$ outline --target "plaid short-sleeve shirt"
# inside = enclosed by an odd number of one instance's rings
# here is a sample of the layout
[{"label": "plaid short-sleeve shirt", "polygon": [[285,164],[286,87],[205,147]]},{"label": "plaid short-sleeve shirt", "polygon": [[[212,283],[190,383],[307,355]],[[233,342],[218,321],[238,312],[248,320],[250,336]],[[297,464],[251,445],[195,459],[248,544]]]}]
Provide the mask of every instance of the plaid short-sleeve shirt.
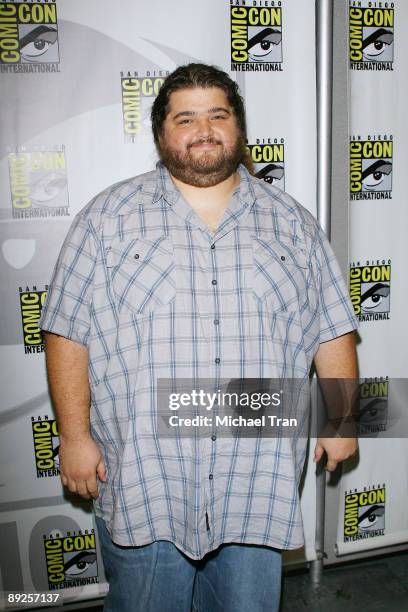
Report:
[{"label": "plaid short-sleeve shirt", "polygon": [[103,452],[107,471],[107,483],[99,483],[100,494],[95,503],[96,514],[104,519],[115,543],[138,546],[160,540],[169,540],[190,557],[197,560],[224,543],[261,544],[283,549],[302,547],[304,540],[297,486],[305,458],[306,439],[219,437],[160,438],[149,415],[155,411],[157,378],[222,379],[263,378],[286,378],[306,379],[319,344],[356,329],[357,325],[344,281],[328,241],[313,216],[288,195],[249,174],[243,166],[239,168],[240,182],[214,235],[181,196],[163,165],[158,164],[156,170],[114,185],[97,196],[77,215],[66,239],[55,269],[41,321],[41,328],[88,346],[91,396],[91,433]]}]

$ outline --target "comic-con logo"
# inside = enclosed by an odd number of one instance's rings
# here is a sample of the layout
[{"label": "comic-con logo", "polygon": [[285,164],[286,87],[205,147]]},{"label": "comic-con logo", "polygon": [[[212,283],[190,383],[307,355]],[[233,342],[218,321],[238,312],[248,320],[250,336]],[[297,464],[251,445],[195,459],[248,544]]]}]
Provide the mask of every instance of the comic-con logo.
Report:
[{"label": "comic-con logo", "polygon": [[29,151],[21,149],[8,155],[9,173],[12,211],[13,218],[63,217],[69,215],[69,205],[66,166],[66,160],[64,147],[57,147],[52,150],[41,150]]},{"label": "comic-con logo", "polygon": [[358,429],[358,434],[361,436],[368,435],[386,430],[387,426],[388,409],[389,377],[376,377],[374,378],[366,378],[359,384],[359,405],[357,417]]},{"label": "comic-con logo", "polygon": [[59,447],[60,443],[56,420],[48,418],[47,415],[42,418],[31,417],[31,422],[33,438],[35,465],[38,478],[58,476],[60,472],[59,467]]},{"label": "comic-con logo", "polygon": [[34,287],[19,288],[19,299],[22,322],[22,330],[25,354],[29,354],[40,353],[44,351],[44,347],[42,333],[38,326],[38,323],[41,316],[43,306],[47,297],[48,286],[39,291],[35,285]]},{"label": "comic-con logo", "polygon": [[393,70],[394,50],[394,2],[359,1],[353,0],[349,7],[349,46],[350,68],[354,70]]},{"label": "comic-con logo", "polygon": [[361,265],[360,262],[353,262],[350,268],[350,276],[349,280],[351,301],[353,305],[355,314],[360,321],[368,321],[390,319],[390,313],[391,270],[391,260],[377,260],[373,261],[366,261],[366,265]]},{"label": "comic-con logo", "polygon": [[55,536],[44,535],[43,540],[48,579],[48,586],[50,590],[62,589],[98,583],[98,572],[97,561],[96,540],[94,529],[71,533],[69,532],[64,535],[59,534]]},{"label": "comic-con logo", "polygon": [[345,492],[344,527],[344,542],[348,542],[370,538],[384,535],[385,527],[385,484],[368,487],[364,487],[363,491],[353,490]]},{"label": "comic-con logo", "polygon": [[369,136],[364,139],[359,136],[355,136],[351,139],[349,151],[350,167],[350,197],[352,200],[371,199],[392,199],[392,193],[393,145],[393,136],[374,137]]},{"label": "comic-con logo", "polygon": [[133,142],[138,136],[151,136],[150,112],[152,104],[169,71],[153,71],[147,71],[143,76],[136,72],[121,72],[121,88],[123,127],[126,142]]},{"label": "comic-con logo", "polygon": [[57,8],[55,0],[35,1],[26,2],[0,2],[0,66],[2,72],[57,72],[59,60]]},{"label": "comic-con logo", "polygon": [[255,144],[248,144],[247,148],[254,167],[255,176],[269,184],[273,184],[283,190],[285,189],[285,147],[284,138],[265,138],[256,140]]},{"label": "comic-con logo", "polygon": [[230,10],[230,37],[231,71],[282,71],[283,54],[282,49],[282,1],[273,1],[266,3],[254,1],[247,7],[245,0],[232,0]]}]

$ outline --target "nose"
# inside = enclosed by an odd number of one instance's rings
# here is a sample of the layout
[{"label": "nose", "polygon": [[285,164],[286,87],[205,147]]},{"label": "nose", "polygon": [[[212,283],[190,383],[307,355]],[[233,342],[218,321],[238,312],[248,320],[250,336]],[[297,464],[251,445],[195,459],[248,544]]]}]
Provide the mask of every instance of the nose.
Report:
[{"label": "nose", "polygon": [[211,123],[209,117],[205,116],[201,117],[199,117],[196,124],[197,126],[197,135],[201,138],[209,138],[212,134],[212,128]]}]

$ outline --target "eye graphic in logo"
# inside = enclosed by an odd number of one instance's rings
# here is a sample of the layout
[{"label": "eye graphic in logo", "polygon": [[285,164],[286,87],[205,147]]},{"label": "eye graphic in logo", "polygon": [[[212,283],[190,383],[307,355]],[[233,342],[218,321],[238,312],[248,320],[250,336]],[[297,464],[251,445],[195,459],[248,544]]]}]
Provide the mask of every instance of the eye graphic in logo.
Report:
[{"label": "eye graphic in logo", "polygon": [[392,61],[393,57],[393,32],[382,28],[376,29],[370,28],[366,28],[364,33],[368,34],[363,41],[363,56],[366,61]]},{"label": "eye graphic in logo", "polygon": [[141,113],[141,117],[140,121],[142,128],[143,132],[150,136],[151,130],[151,111],[152,105],[154,101],[154,96],[141,96],[141,107],[140,111]]},{"label": "eye graphic in logo", "polygon": [[49,172],[44,175],[32,185],[31,198],[39,206],[48,206],[52,205],[52,201],[64,190],[66,190],[67,184],[67,180],[64,173],[53,172]]},{"label": "eye graphic in logo", "polygon": [[391,191],[392,167],[392,162],[381,159],[365,168],[362,174],[362,186],[363,191]]},{"label": "eye graphic in logo", "polygon": [[59,468],[60,463],[59,458],[59,452],[60,446],[58,443],[53,449],[54,466],[55,468]]},{"label": "eye graphic in logo", "polygon": [[387,403],[387,399],[376,397],[364,403],[360,399],[360,408],[358,416],[358,421],[360,425],[365,426],[371,426],[386,423]]},{"label": "eye graphic in logo", "polygon": [[282,33],[279,29],[256,27],[250,26],[248,29],[248,62],[282,62],[282,48],[281,44],[282,38]]},{"label": "eye graphic in logo", "polygon": [[374,529],[379,529],[384,528],[384,517],[385,509],[383,505],[375,504],[371,506],[360,515],[358,519],[359,529],[363,531],[368,531]]},{"label": "eye graphic in logo", "polygon": [[362,310],[366,312],[389,312],[389,301],[390,287],[388,284],[380,283],[364,283],[360,286],[362,287],[361,306]]},{"label": "eye graphic in logo", "polygon": [[256,172],[255,176],[258,178],[263,179],[266,183],[271,184],[275,184],[283,179],[284,173],[284,168],[280,165],[272,163],[266,165]]},{"label": "eye graphic in logo", "polygon": [[41,25],[36,27],[21,38],[20,43],[20,52],[24,61],[32,63],[38,62],[51,61],[45,57],[52,47],[56,42],[58,37],[58,33],[56,29],[43,25]]},{"label": "eye graphic in logo", "polygon": [[76,553],[68,560],[64,563],[66,580],[74,580],[79,577],[83,578],[88,577],[95,576],[97,568],[96,565],[97,556],[94,550],[89,550]]}]

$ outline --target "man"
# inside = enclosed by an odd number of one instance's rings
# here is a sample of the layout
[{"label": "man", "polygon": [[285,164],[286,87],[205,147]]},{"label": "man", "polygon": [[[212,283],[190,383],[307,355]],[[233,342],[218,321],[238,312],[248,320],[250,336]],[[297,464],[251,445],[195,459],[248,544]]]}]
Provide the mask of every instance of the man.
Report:
[{"label": "man", "polygon": [[[162,436],[157,429],[156,393],[159,379],[210,379],[216,384],[223,379],[307,379],[313,360],[319,376],[326,378],[356,378],[356,360],[353,333],[356,323],[343,280],[328,242],[313,216],[283,192],[250,175],[244,166],[246,126],[243,103],[235,83],[224,73],[211,66],[192,64],[174,70],[164,83],[152,107],[152,129],[161,160],[156,170],[109,187],[79,213],[67,237],[53,278],[42,320],[50,386],[58,417],[62,482],[71,492],[94,499],[104,562],[111,586],[104,609],[182,612],[192,609],[212,612],[278,610],[281,574],[281,550],[301,547],[303,535],[297,488],[305,456],[305,441],[266,437],[218,436],[216,430],[205,436]],[[326,453],[328,471],[356,451],[356,439],[321,438],[315,447],[316,462]]]}]

